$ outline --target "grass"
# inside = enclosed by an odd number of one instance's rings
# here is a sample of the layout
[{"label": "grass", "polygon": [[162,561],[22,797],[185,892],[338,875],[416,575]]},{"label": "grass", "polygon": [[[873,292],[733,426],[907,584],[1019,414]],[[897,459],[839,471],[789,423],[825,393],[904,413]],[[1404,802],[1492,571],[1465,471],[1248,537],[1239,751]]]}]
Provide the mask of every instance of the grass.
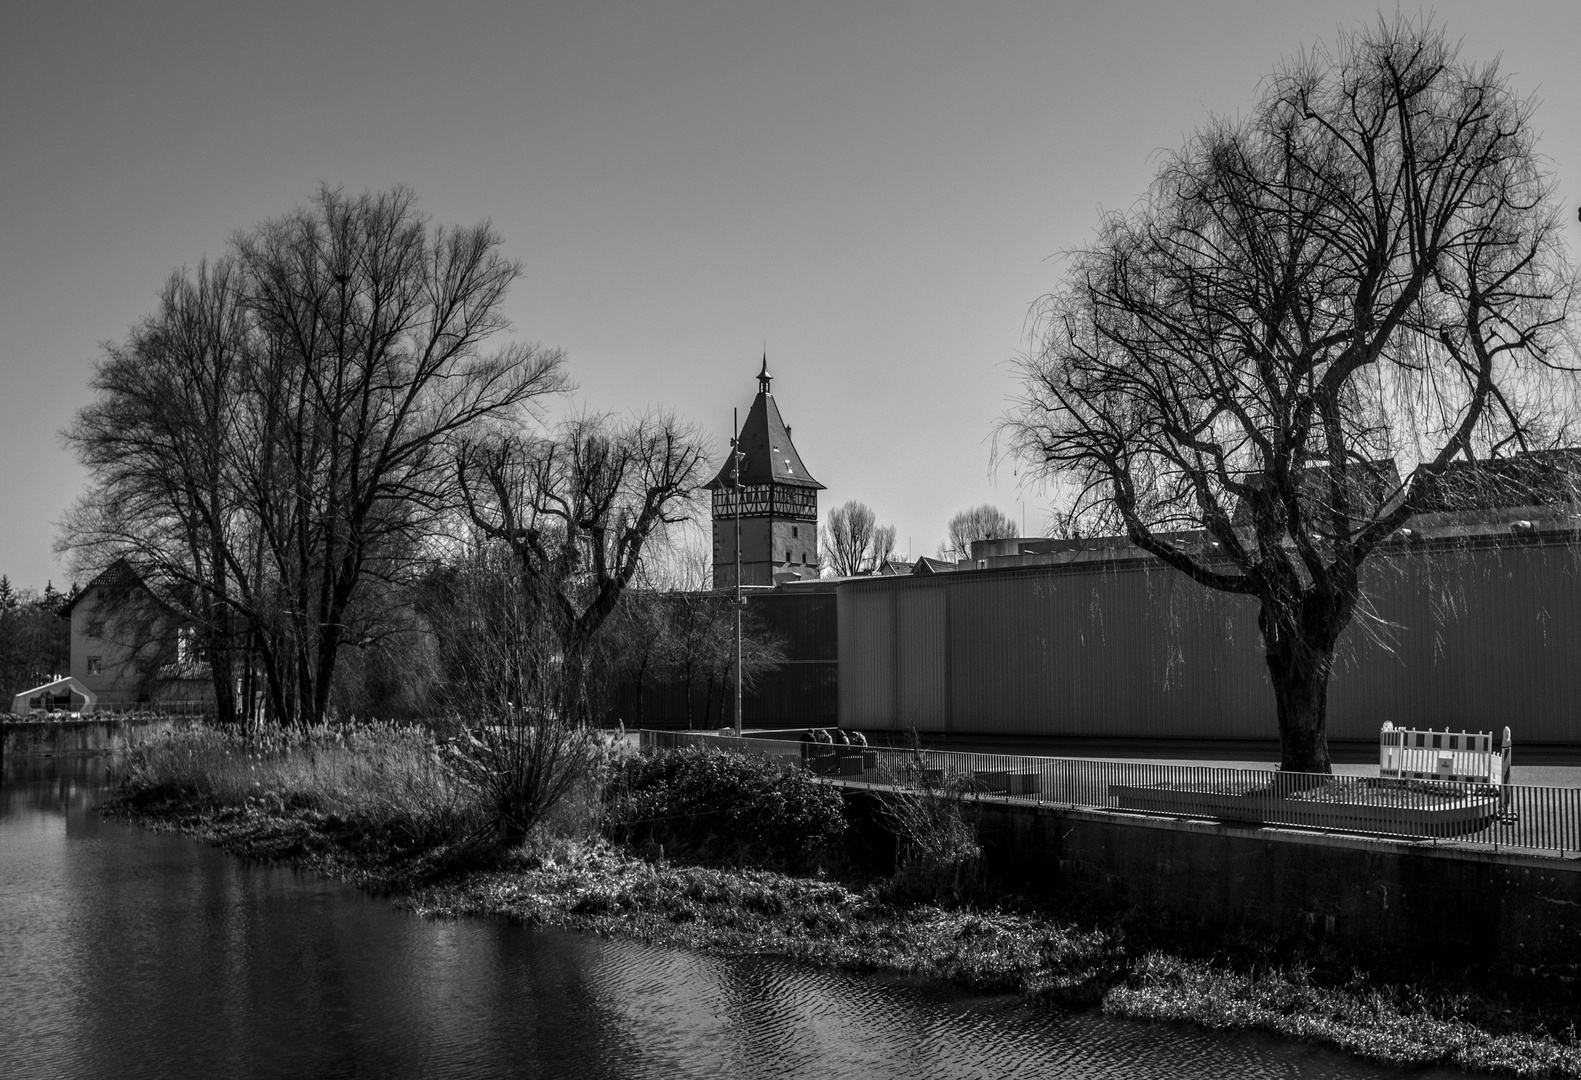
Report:
[{"label": "grass", "polygon": [[1350,985],[1323,986],[1300,964],[1257,971],[1242,971],[1152,951],[1131,964],[1126,979],[1105,994],[1105,1011],[1138,1019],[1191,1022],[1215,1030],[1255,1029],[1305,1041],[1326,1043],[1364,1058],[1399,1065],[1453,1064],[1464,1069],[1532,1076],[1581,1076],[1581,1051],[1571,1026],[1556,1037],[1541,1018],[1516,1009],[1499,1018],[1458,1016],[1457,1012],[1485,1013],[1499,1004],[1444,990],[1425,1001],[1413,987],[1374,983],[1358,974]]},{"label": "grass", "polygon": [[1425,978],[1391,981],[1338,954],[1303,942],[1217,935],[1140,910],[1105,918],[1073,915],[1054,901],[974,892],[976,903],[917,901],[890,879],[857,873],[796,875],[750,866],[674,861],[596,837],[597,794],[585,789],[525,844],[503,850],[466,843],[483,809],[449,770],[434,738],[420,729],[369,726],[256,739],[201,729],[168,737],[133,753],[117,805],[140,821],[193,833],[246,857],[292,861],[398,897],[398,903],[427,916],[490,915],[727,954],[769,954],[849,970],[902,972],[935,978],[984,993],[1019,993],[1060,1008],[1100,1007],[1111,1014],[1224,1029],[1255,1029],[1337,1047],[1365,1058],[1402,1065],[1439,1063],[1522,1076],[1581,1076],[1581,1051],[1572,1024],[1574,993],[1564,989],[1545,1002],[1541,991]]}]

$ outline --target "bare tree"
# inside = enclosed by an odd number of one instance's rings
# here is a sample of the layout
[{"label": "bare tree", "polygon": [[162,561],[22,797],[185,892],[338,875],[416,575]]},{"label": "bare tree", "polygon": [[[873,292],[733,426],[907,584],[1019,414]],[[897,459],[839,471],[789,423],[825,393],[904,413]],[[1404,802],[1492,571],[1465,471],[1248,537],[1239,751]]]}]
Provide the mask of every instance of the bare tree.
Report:
[{"label": "bare tree", "polygon": [[506,435],[464,445],[454,466],[465,513],[480,535],[509,551],[519,583],[521,635],[525,650],[513,666],[518,676],[495,687],[495,694],[516,695],[509,700],[536,702],[540,714],[578,725],[590,716],[586,675],[590,648],[640,566],[645,545],[658,529],[682,521],[692,510],[706,450],[695,429],[668,415],[647,415],[624,423],[602,415],[569,420],[552,436]]},{"label": "bare tree", "polygon": [[54,676],[68,672],[70,663],[70,621],[60,615],[67,598],[49,584],[41,594],[29,589],[13,589],[7,577],[0,576],[0,693],[9,708],[10,698],[17,693],[44,683]]},{"label": "bare tree", "polygon": [[233,256],[170,281],[155,315],[110,353],[94,381],[98,396],[65,434],[90,470],[91,490],[68,524],[61,542],[102,561],[125,554],[164,599],[205,628],[221,707],[232,683],[228,657],[240,646],[262,669],[271,713],[281,721],[321,719],[327,712],[341,647],[370,644],[391,631],[365,587],[369,581],[397,582],[425,561],[425,545],[449,493],[449,445],[486,419],[521,409],[564,386],[559,352],[522,345],[486,348],[507,327],[500,307],[520,267],[499,254],[499,239],[486,223],[469,228],[430,228],[409,190],[352,196],[325,189],[311,205],[236,237]]},{"label": "bare tree", "polygon": [[822,569],[838,577],[869,575],[894,554],[895,546],[895,527],[877,525],[873,510],[859,501],[849,501],[830,511],[820,539]]},{"label": "bare tree", "polygon": [[[223,724],[237,719],[234,679],[238,648],[243,645],[246,583],[238,594],[237,570],[246,575],[255,563],[247,555],[256,535],[239,507],[233,442],[245,403],[246,370],[256,359],[256,341],[249,328],[242,276],[232,258],[212,262],[202,261],[194,274],[174,273],[159,296],[158,308],[120,344],[110,346],[91,383],[97,400],[80,411],[65,436],[91,474],[90,490],[68,513],[59,545],[89,577],[125,556],[141,575],[149,603],[194,629],[211,676],[218,718]],[[154,610],[123,611],[130,633],[125,645],[139,652],[147,648]]]},{"label": "bare tree", "polygon": [[993,505],[986,503],[954,515],[949,522],[947,540],[940,546],[939,553],[940,558],[952,560],[969,557],[972,543],[976,541],[1013,537],[1017,535],[1015,522]]},{"label": "bare tree", "polygon": [[1276,72],[1245,121],[1214,120],[1167,160],[1148,198],[1134,211],[1109,215],[1094,245],[1074,253],[1067,285],[1041,303],[1037,351],[1022,363],[1026,398],[1006,421],[1014,450],[1071,489],[1070,519],[1114,530],[1203,586],[1256,599],[1286,769],[1327,772],[1326,692],[1337,641],[1362,602],[1361,563],[1423,504],[1425,490],[1458,458],[1477,463],[1555,444],[1565,437],[1574,380],[1561,352],[1576,282],[1564,251],[1552,185],[1535,154],[1532,112],[1492,65],[1469,65],[1430,23],[1401,20],[1342,36],[1335,50],[1314,50]]}]

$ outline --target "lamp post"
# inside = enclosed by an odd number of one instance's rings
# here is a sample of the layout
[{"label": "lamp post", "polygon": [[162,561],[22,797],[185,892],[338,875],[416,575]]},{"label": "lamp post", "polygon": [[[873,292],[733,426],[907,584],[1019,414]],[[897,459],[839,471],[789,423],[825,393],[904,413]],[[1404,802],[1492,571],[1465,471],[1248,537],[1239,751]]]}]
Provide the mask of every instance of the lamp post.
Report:
[{"label": "lamp post", "polygon": [[736,498],[734,549],[735,564],[734,587],[735,633],[734,724],[735,736],[741,738],[743,731],[742,700],[742,596],[740,539],[741,535],[742,490],[741,473],[742,454],[739,443],[738,410],[733,410],[733,436],[731,441],[734,483]]}]

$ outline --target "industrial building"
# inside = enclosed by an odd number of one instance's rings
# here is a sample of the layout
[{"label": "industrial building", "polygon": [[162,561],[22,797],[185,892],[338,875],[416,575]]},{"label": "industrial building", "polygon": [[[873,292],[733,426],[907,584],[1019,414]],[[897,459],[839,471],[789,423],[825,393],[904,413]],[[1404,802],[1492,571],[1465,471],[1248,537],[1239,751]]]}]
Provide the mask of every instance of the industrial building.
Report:
[{"label": "industrial building", "polygon": [[[739,437],[741,488],[735,487],[734,456],[712,481],[715,588],[734,586],[736,524],[740,523],[742,579],[749,611],[784,644],[787,660],[745,694],[744,722],[757,727],[828,726],[945,736],[1096,740],[1272,741],[1278,734],[1254,599],[1207,590],[1118,537],[1077,540],[1018,538],[978,542],[961,563],[889,561],[875,577],[817,580],[817,482],[806,472],[772,396],[765,356],[757,394]],[[1330,740],[1374,743],[1384,721],[1407,727],[1500,731],[1507,724],[1524,744],[1581,745],[1581,466],[1581,451],[1563,450],[1521,455],[1495,465],[1457,466],[1432,484],[1424,507],[1363,566],[1364,603],[1341,640],[1327,698]],[[672,688],[648,687],[641,710],[651,726],[681,726]],[[1379,462],[1375,487],[1398,489],[1393,462]]]},{"label": "industrial building", "polygon": [[[1010,540],[975,545],[971,562],[947,574],[844,580],[838,584],[839,720],[844,727],[948,734],[1127,739],[1268,740],[1277,735],[1254,599],[1207,590],[1115,537],[1094,541]],[[1369,601],[1342,637],[1328,696],[1329,739],[1374,742],[1384,720],[1399,726],[1499,731],[1508,724],[1522,743],[1581,744],[1581,545],[1573,518],[1550,508],[1529,506],[1418,517],[1364,566],[1363,589]]]}]

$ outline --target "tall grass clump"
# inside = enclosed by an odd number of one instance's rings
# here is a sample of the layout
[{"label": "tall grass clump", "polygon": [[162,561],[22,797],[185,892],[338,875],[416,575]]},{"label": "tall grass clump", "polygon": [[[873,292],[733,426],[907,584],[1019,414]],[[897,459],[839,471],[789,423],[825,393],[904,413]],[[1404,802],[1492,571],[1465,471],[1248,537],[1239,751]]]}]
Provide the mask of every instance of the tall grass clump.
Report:
[{"label": "tall grass clump", "polygon": [[710,863],[799,872],[821,868],[833,859],[846,827],[841,792],[799,770],[784,770],[763,757],[694,747],[645,752],[614,763],[606,796],[606,831],[610,838],[635,847]]},{"label": "tall grass clump", "polygon": [[448,765],[432,732],[422,727],[373,722],[286,728],[239,729],[198,726],[170,732],[132,747],[125,759],[123,793],[134,806],[176,801],[212,807],[255,807],[282,812],[309,810],[411,844],[439,844],[478,832],[485,819],[479,793]]},{"label": "tall grass clump", "polygon": [[896,901],[957,901],[968,898],[983,883],[983,853],[975,823],[965,813],[965,803],[971,789],[971,779],[956,773],[927,769],[919,753],[893,777],[896,782],[881,804],[881,814],[897,841],[897,865],[885,891]]}]

